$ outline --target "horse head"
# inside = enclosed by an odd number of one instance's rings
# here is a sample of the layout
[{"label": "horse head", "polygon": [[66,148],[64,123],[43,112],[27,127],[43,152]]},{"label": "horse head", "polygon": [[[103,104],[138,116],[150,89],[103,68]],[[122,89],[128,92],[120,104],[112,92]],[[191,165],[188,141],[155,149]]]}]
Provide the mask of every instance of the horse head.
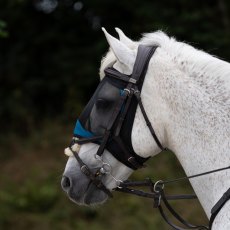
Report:
[{"label": "horse head", "polygon": [[[151,57],[155,51],[157,56],[157,44],[153,47],[147,48],[147,51],[140,51],[141,42],[135,42],[128,38],[124,34],[120,29],[115,28],[119,35],[119,40],[113,37],[103,28],[103,31],[110,46],[110,50],[102,60],[100,71],[101,82],[93,96],[89,102],[78,120],[75,128],[73,141],[69,147],[65,149],[65,154],[69,156],[61,183],[63,189],[71,200],[78,204],[91,205],[105,202],[110,195],[112,190],[119,186],[120,183],[128,178],[134,170],[142,167],[144,162],[151,156],[156,155],[162,147],[161,143],[165,144],[165,135],[163,127],[163,115],[157,112],[150,116],[150,120],[147,122],[143,115],[138,99],[141,95],[142,99],[141,103],[146,109],[145,113],[147,117],[152,110],[158,111],[161,106],[159,100],[155,99],[150,103],[155,101],[157,110],[154,106],[150,105],[149,96],[153,97],[160,90],[155,88],[155,94],[152,93],[153,88],[148,86],[151,79],[151,72],[147,67],[153,65]],[[146,123],[150,122],[154,124],[154,134],[157,140],[154,143],[151,132]],[[140,69],[144,71],[141,76],[144,80],[132,78],[135,70],[137,73]],[[138,66],[143,58],[148,64],[143,63],[143,68]],[[161,129],[157,127],[161,124]],[[139,57],[144,55],[147,57]]]}]

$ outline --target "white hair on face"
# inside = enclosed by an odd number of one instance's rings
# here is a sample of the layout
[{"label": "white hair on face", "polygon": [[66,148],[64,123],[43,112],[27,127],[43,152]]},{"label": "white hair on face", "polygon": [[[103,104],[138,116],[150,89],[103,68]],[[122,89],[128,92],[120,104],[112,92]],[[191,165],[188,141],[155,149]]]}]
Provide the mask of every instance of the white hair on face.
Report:
[{"label": "white hair on face", "polygon": [[102,58],[101,64],[99,72],[100,78],[101,79],[105,76],[104,71],[107,67],[112,67],[115,62],[116,62],[116,58],[114,54],[111,50],[110,48],[106,55]]}]

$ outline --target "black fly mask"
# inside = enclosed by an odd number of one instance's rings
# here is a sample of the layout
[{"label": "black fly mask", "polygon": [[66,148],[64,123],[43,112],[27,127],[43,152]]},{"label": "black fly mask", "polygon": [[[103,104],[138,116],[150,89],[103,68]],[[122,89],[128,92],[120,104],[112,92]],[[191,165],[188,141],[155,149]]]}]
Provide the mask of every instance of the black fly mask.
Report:
[{"label": "black fly mask", "polygon": [[147,116],[142,103],[140,94],[145,77],[149,62],[157,47],[155,46],[149,46],[139,45],[138,51],[133,70],[132,75],[126,75],[119,72],[113,68],[109,68],[105,69],[105,76],[98,86],[95,92],[78,119],[74,131],[74,137],[72,142],[70,148],[80,165],[82,171],[94,182],[96,186],[110,195],[108,191],[100,180],[96,179],[98,175],[93,174],[80,158],[76,152],[71,149],[71,146],[75,143],[82,144],[91,142],[99,145],[96,155],[101,157],[105,149],[106,149],[118,160],[133,170],[143,167],[143,163],[149,158],[143,158],[137,155],[132,147],[131,136],[132,128],[137,107],[139,105],[148,127],[160,149],[164,149],[156,136]]}]

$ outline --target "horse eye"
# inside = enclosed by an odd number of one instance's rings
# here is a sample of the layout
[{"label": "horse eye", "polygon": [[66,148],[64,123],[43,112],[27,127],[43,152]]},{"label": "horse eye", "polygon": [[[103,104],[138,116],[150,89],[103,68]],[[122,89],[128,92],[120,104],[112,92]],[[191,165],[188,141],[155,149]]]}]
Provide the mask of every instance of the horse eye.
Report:
[{"label": "horse eye", "polygon": [[108,108],[110,104],[109,101],[108,101],[104,99],[97,99],[96,103],[95,104],[98,110],[99,109],[107,109]]}]

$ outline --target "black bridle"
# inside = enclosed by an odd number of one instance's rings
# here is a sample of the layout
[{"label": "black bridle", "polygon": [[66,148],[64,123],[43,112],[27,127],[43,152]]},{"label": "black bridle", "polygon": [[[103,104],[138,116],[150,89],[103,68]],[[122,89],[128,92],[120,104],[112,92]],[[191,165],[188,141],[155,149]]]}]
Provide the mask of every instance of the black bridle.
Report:
[{"label": "black bridle", "polygon": [[[79,164],[81,170],[90,180],[96,187],[104,191],[108,196],[112,197],[111,193],[101,181],[103,174],[102,170],[100,169],[94,174],[86,164],[82,161],[77,152],[72,149],[72,146],[76,143],[80,145],[91,142],[99,144],[99,147],[97,151],[96,156],[100,159],[106,147],[113,155],[116,158],[127,166],[135,170],[139,168],[143,167],[143,163],[149,158],[145,158],[139,157],[132,149],[132,145],[127,149],[121,136],[124,133],[120,131],[129,125],[129,134],[131,137],[132,123],[129,121],[134,119],[137,104],[139,105],[147,125],[158,146],[162,150],[166,149],[161,144],[157,137],[145,111],[141,98],[140,93],[148,66],[148,64],[157,47],[155,46],[147,46],[139,45],[138,51],[132,74],[131,76],[126,75],[119,72],[112,68],[107,68],[105,71],[106,77],[114,79],[120,84],[119,86],[123,89],[122,93],[117,100],[112,112],[108,123],[102,135],[94,135],[90,137],[83,137],[82,130],[88,132],[82,125],[81,123],[85,123],[85,127],[89,121],[90,112],[97,98],[97,91],[100,91],[103,86],[99,85],[94,96],[92,98],[81,115],[79,121],[77,121],[75,136],[78,137],[73,139],[69,147]],[[127,113],[130,109],[133,111],[132,115],[132,119],[127,119]],[[114,147],[120,150],[119,152],[113,151]],[[124,123],[128,120],[128,125]]]},{"label": "black bridle", "polygon": [[[143,167],[143,163],[149,158],[144,158],[140,157],[132,150],[132,146],[127,149],[121,136],[121,130],[126,125],[124,124],[127,119],[127,113],[130,108],[136,112],[137,102],[140,107],[143,115],[152,135],[160,149],[164,151],[164,149],[156,135],[152,126],[148,118],[141,100],[140,92],[148,66],[148,64],[157,47],[155,46],[147,46],[139,45],[138,51],[132,74],[131,76],[126,75],[119,72],[112,68],[107,68],[105,71],[106,76],[122,83],[123,91],[119,98],[117,100],[107,126],[104,131],[103,135],[94,135],[90,137],[81,137],[83,136],[79,130],[79,121],[77,122],[75,136],[78,137],[73,139],[69,147],[79,164],[81,170],[97,188],[103,190],[108,196],[112,197],[110,190],[102,183],[101,179],[104,173],[100,169],[94,174],[86,164],[82,161],[77,152],[72,149],[72,146],[76,143],[80,145],[91,142],[99,144],[99,146],[96,155],[100,160],[105,148],[109,148],[109,150],[113,155],[116,158],[127,166],[135,170],[139,168]],[[92,104],[90,101],[86,108],[80,116],[82,123],[86,123],[89,116],[89,110],[92,110]],[[129,119],[128,125],[130,134],[132,129],[132,124]],[[116,149],[119,145],[120,152],[112,151],[114,145]],[[96,95],[90,100],[95,101]],[[135,114],[132,114],[133,118],[130,120],[133,120]],[[101,89],[99,85],[97,89]],[[116,147],[114,144],[115,141]],[[100,90],[96,90],[96,92]]]},{"label": "black bridle", "polygon": [[[104,192],[110,197],[112,197],[111,191],[103,184],[102,179],[105,174],[110,174],[110,170],[106,169],[107,163],[103,162],[102,155],[105,149],[108,149],[114,157],[127,166],[135,170],[143,167],[143,163],[149,158],[143,158],[137,155],[132,148],[131,139],[131,133],[134,117],[136,111],[137,105],[139,106],[147,126],[158,147],[162,151],[166,149],[161,143],[156,135],[152,125],[147,115],[142,102],[141,95],[141,91],[149,62],[157,47],[140,45],[138,49],[137,57],[134,65],[133,72],[130,76],[123,74],[112,68],[105,69],[105,81],[111,81],[107,79],[112,79],[116,82],[111,82],[123,89],[122,92],[116,102],[107,125],[102,133],[95,133],[91,136],[90,128],[86,129],[85,126],[90,127],[89,117],[96,99],[97,94],[104,85],[99,86],[95,94],[80,117],[80,121],[77,122],[75,135],[69,147],[79,164],[81,170],[90,180],[96,187]],[[185,221],[171,206],[168,202],[168,200],[177,199],[193,199],[197,197],[194,195],[182,195],[166,196],[164,192],[164,185],[171,182],[167,181],[159,181],[155,183],[149,179],[143,182],[133,182],[129,181],[123,182],[114,179],[118,182],[116,190],[117,191],[123,192],[149,198],[154,199],[154,207],[158,208],[162,216],[169,225],[175,229],[182,230],[183,228],[177,226],[168,219],[163,210],[161,203],[163,202],[165,206],[174,217],[188,229],[210,229],[215,218],[223,206],[230,198],[230,189],[228,190],[212,209],[212,215],[210,220],[209,227],[192,225]],[[79,156],[77,151],[73,150],[74,143],[75,144],[81,145],[90,142],[98,144],[99,147],[95,156],[102,161],[102,166],[94,174],[90,169],[82,160]],[[227,167],[183,178],[189,179],[195,177],[204,175],[218,171],[229,169],[230,167]],[[146,192],[129,187],[144,186],[148,186],[151,192]],[[83,128],[81,123],[84,123]]]}]

